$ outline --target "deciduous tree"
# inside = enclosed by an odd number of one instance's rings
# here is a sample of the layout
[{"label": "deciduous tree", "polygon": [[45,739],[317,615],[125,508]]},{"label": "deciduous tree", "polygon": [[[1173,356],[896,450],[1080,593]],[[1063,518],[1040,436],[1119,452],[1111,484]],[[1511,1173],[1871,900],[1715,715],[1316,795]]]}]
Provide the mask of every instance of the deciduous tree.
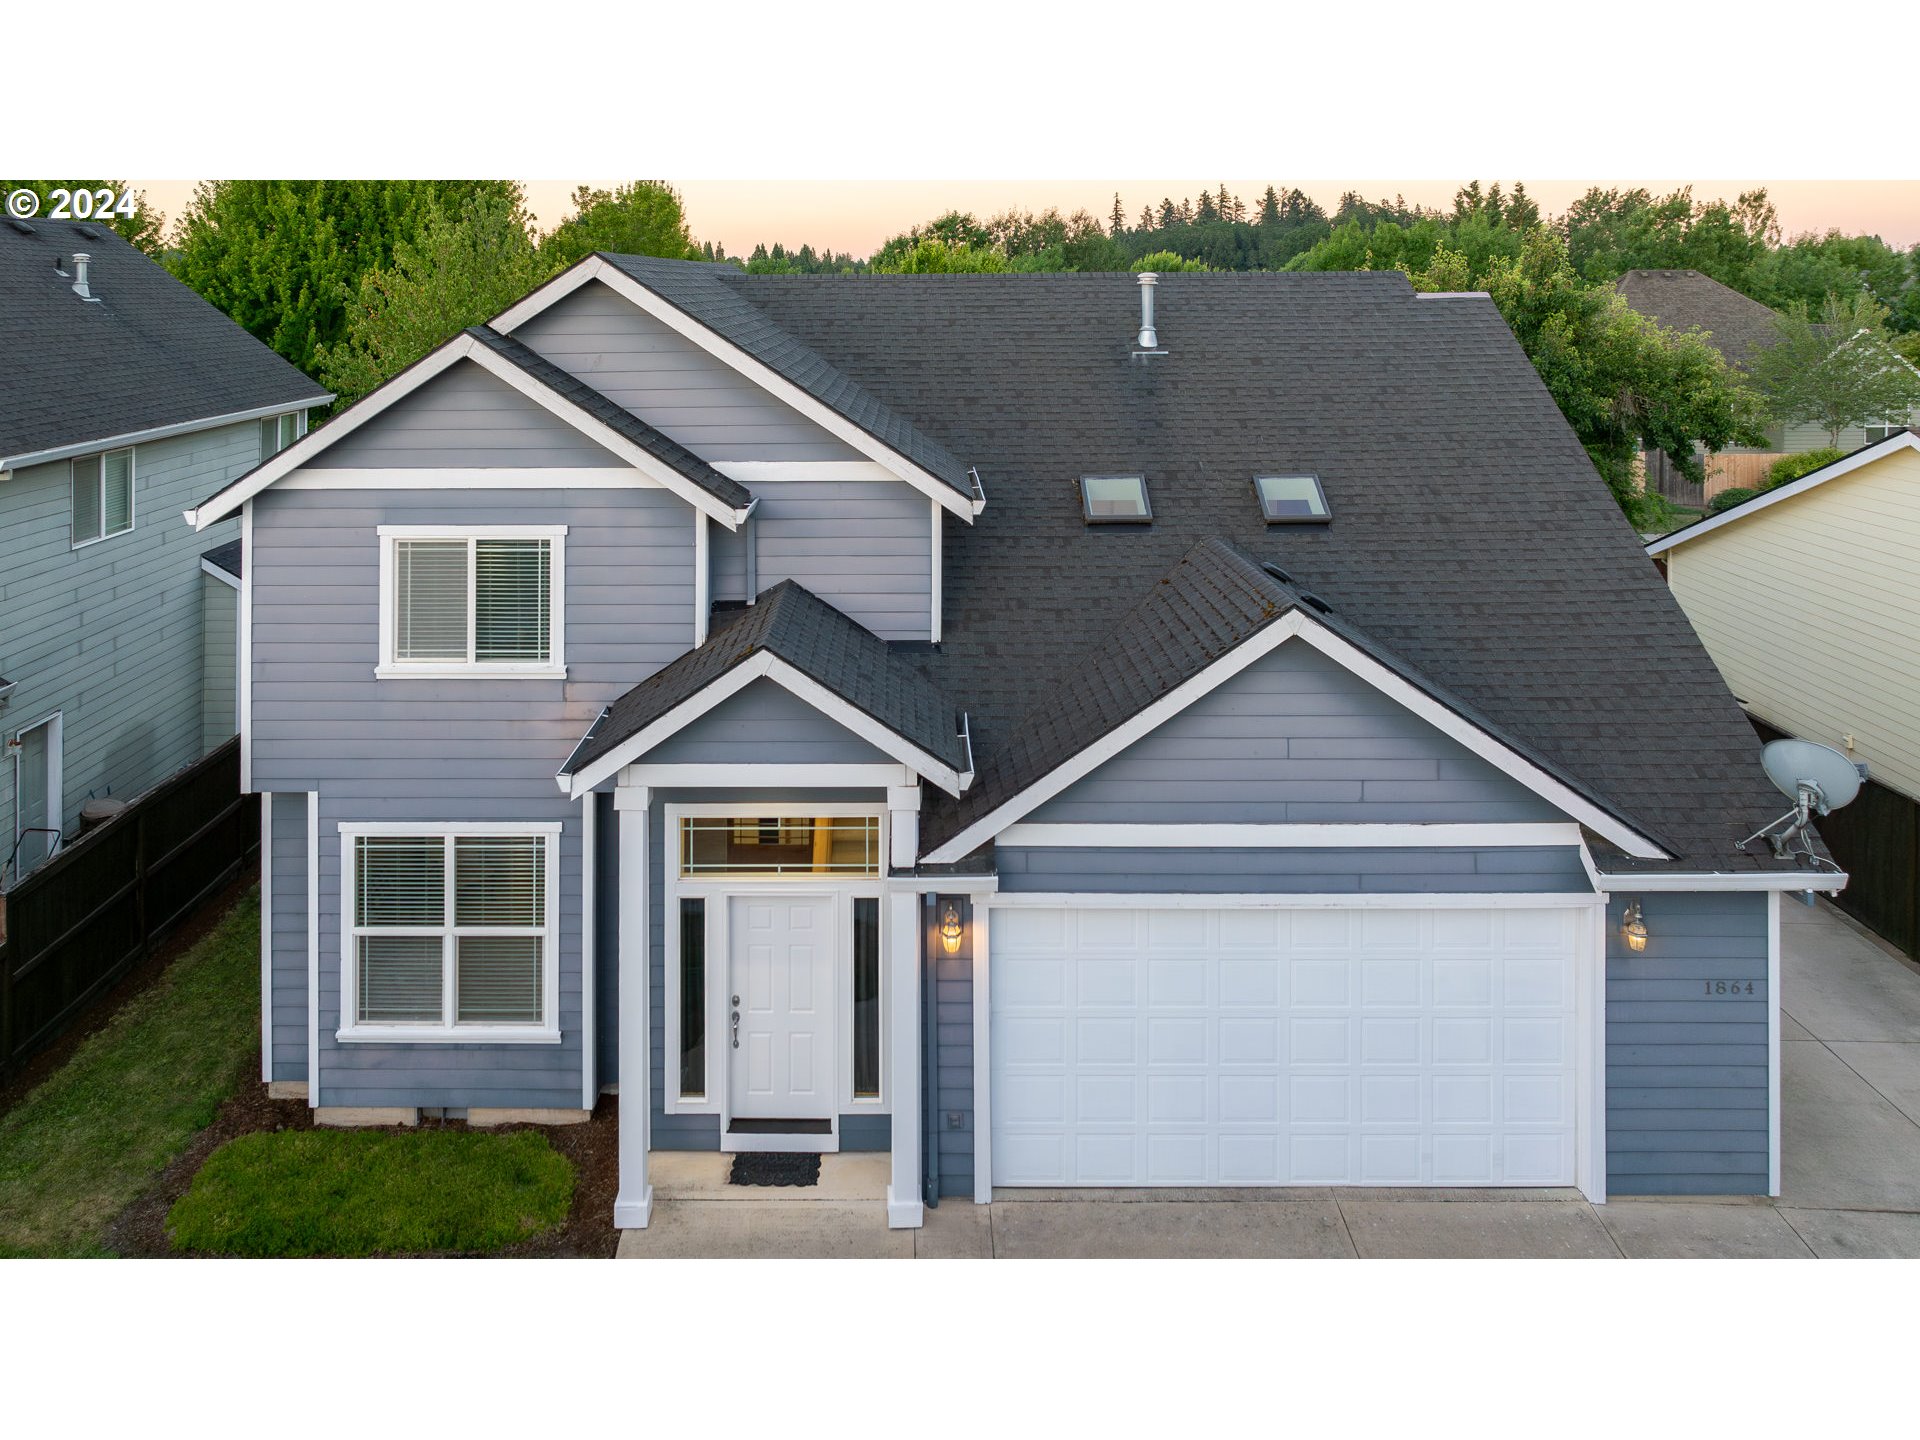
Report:
[{"label": "deciduous tree", "polygon": [[660,181],[635,181],[608,191],[581,186],[572,193],[573,214],[540,240],[540,248],[557,272],[596,251],[686,259],[702,258],[690,235],[682,202],[674,188]]},{"label": "deciduous tree", "polygon": [[1920,378],[1889,345],[1885,324],[1887,310],[1866,293],[1827,296],[1816,315],[1800,302],[1775,319],[1775,343],[1756,355],[1752,370],[1777,419],[1819,424],[1837,447],[1842,429],[1908,415],[1920,406]]}]

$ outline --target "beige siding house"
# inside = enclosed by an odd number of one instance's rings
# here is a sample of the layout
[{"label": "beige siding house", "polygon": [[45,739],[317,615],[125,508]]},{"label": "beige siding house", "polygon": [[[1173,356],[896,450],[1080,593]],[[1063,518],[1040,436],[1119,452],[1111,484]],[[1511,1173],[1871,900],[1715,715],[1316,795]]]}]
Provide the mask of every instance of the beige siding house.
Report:
[{"label": "beige siding house", "polygon": [[1753,715],[1783,731],[1834,746],[1869,765],[1873,779],[1911,798],[1920,799],[1920,434],[1902,432],[1799,480],[1648,544],[1648,553],[1665,563],[1670,586],[1733,691]]}]

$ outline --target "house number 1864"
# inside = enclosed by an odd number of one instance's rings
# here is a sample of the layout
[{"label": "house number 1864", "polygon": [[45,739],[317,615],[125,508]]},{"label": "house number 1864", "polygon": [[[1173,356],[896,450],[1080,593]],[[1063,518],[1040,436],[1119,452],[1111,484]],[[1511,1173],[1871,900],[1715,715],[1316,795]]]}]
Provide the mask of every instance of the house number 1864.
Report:
[{"label": "house number 1864", "polygon": [[1750,980],[1745,982],[1721,980],[1717,981],[1703,981],[1703,993],[1708,996],[1723,996],[1752,995],[1756,993],[1755,982]]}]

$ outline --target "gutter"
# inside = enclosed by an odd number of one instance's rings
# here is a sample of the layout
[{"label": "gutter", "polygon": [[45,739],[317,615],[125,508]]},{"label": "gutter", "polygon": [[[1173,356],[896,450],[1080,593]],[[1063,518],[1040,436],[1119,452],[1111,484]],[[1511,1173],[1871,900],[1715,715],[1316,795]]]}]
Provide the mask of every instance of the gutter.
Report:
[{"label": "gutter", "polygon": [[324,393],[299,401],[282,402],[235,412],[89,440],[0,458],[0,479],[13,471],[91,453],[98,450],[148,442],[249,420],[266,418],[286,413],[291,409],[310,409],[329,403],[336,398],[332,393]]},{"label": "gutter", "polygon": [[1850,874],[1839,871],[1764,871],[1744,873],[1598,872],[1602,887],[1611,892],[1787,892],[1818,891],[1830,894],[1838,893],[1850,882]]}]

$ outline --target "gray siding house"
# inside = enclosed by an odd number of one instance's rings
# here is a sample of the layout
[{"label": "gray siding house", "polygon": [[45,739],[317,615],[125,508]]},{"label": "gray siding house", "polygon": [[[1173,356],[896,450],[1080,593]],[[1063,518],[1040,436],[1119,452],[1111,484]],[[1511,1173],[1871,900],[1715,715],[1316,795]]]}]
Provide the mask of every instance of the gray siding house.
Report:
[{"label": "gray siding house", "polygon": [[20,879],[74,830],[89,799],[130,799],[233,735],[237,728],[238,523],[230,520],[200,535],[180,517],[183,507],[247,471],[304,430],[306,410],[332,397],[109,230],[86,223],[8,220],[0,231],[0,669],[12,687],[0,690],[0,891]]},{"label": "gray siding house", "polygon": [[[890,1224],[917,1226],[926,1206],[1019,1186],[1574,1185],[1587,1194],[1773,1193],[1779,1185],[1778,908],[1783,892],[1838,889],[1846,876],[1737,845],[1779,810],[1742,714],[1489,301],[1418,294],[1397,274],[756,278],[722,267],[596,254],[189,510],[195,528],[241,525],[239,712],[246,783],[264,803],[263,1036],[268,1080],[331,1122],[580,1118],[617,1093],[621,1227],[649,1223],[649,1156],[665,1150],[886,1152]],[[1140,335],[1139,296],[1158,288],[1159,334]]]}]

